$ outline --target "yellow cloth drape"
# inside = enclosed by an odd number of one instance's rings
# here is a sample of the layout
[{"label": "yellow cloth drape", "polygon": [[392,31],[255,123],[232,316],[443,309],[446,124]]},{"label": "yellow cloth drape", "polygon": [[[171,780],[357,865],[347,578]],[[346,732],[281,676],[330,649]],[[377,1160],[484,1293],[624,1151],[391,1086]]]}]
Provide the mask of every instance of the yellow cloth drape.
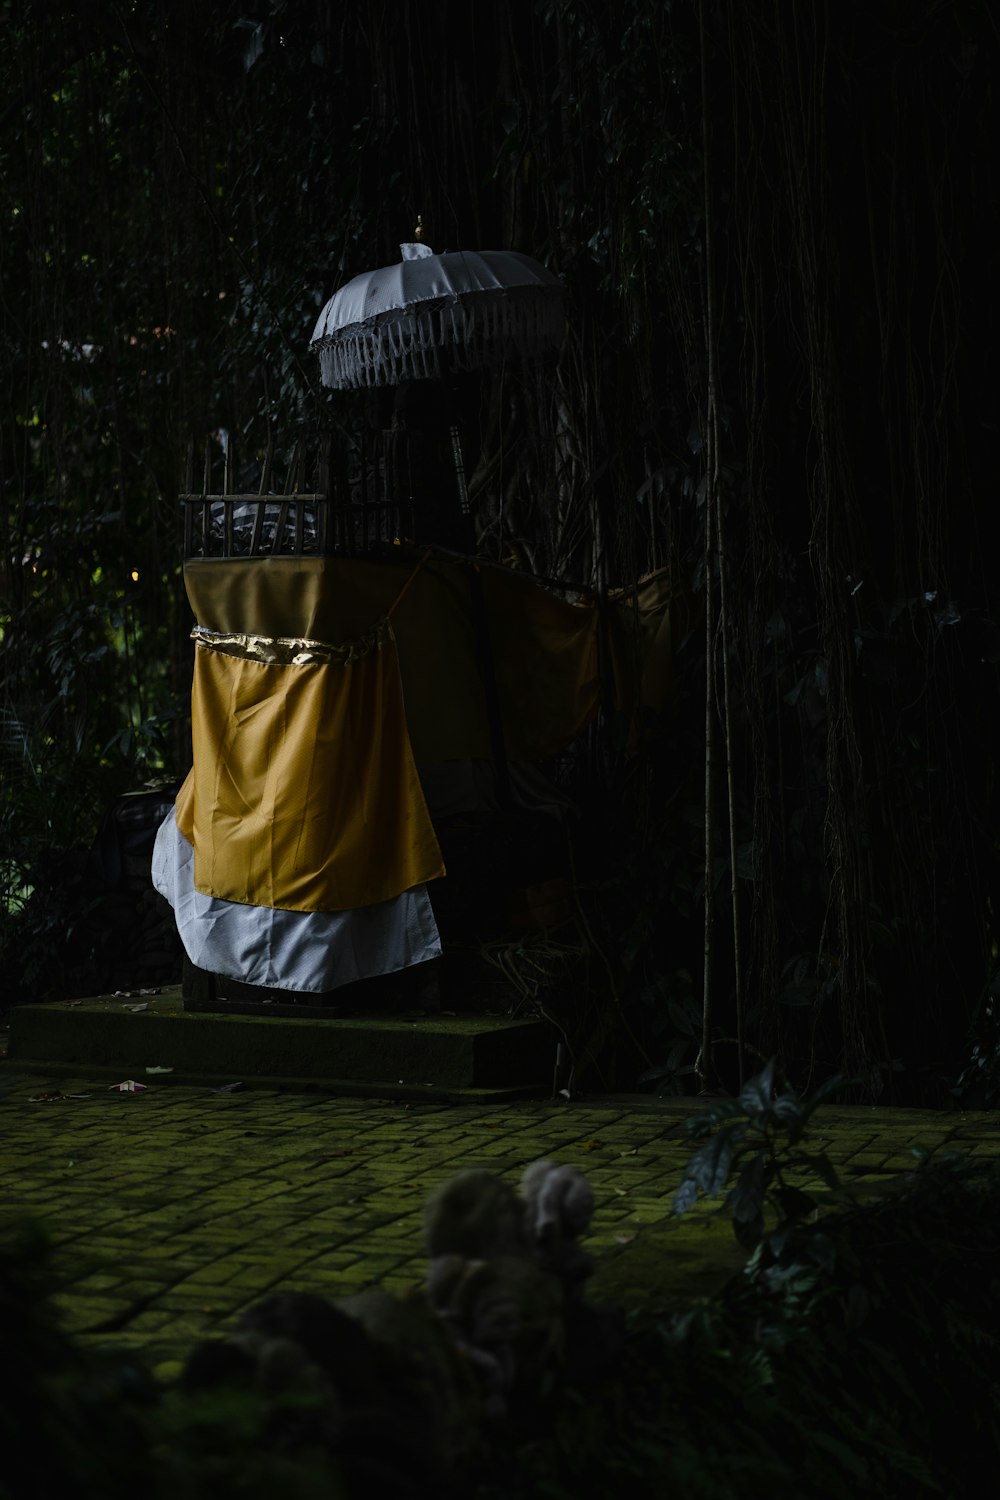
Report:
[{"label": "yellow cloth drape", "polygon": [[[192,559],[185,564],[186,589],[199,626],[209,633],[290,638],[293,655],[298,644],[355,642],[361,652],[328,661],[268,662],[200,645],[196,653],[193,705],[194,769],[177,800],[177,822],[194,849],[196,889],[230,901],[295,910],[343,910],[380,902],[445,872],[413,761],[490,760],[492,751],[467,563],[399,557],[399,565],[328,557]],[[666,573],[655,574],[628,590],[571,603],[527,577],[484,567],[480,577],[507,756],[511,760],[540,760],[565,748],[593,718],[602,695],[633,727],[630,743],[636,746],[640,709],[663,710],[672,686],[672,640],[683,634],[685,603],[671,598]],[[360,649],[375,619],[379,649]]]},{"label": "yellow cloth drape", "polygon": [[[593,597],[572,604],[531,579],[496,568],[482,568],[481,579],[507,756],[512,760],[541,760],[564,749],[592,720],[601,698],[601,664],[603,659],[606,701],[630,718],[640,704],[658,712],[664,708],[671,688],[672,641],[679,633],[666,572],[655,573],[631,589],[611,594],[601,607]],[[335,641],[350,640],[391,608],[413,559],[401,557],[399,566],[356,559],[297,557],[236,560],[192,559],[185,564],[185,582],[198,623],[214,631],[243,631]],[[393,616],[410,739],[418,762],[490,758],[492,754],[466,563],[432,560],[416,576]],[[599,645],[602,628],[606,633],[606,650]]]},{"label": "yellow cloth drape", "polygon": [[352,659],[321,664],[272,664],[229,655],[201,643],[196,650],[192,707],[194,768],[177,801],[177,823],[195,850],[195,886],[202,893],[239,903],[304,911],[336,911],[382,902],[445,872],[413,760],[404,714],[395,641],[391,626],[383,621],[370,648]]}]

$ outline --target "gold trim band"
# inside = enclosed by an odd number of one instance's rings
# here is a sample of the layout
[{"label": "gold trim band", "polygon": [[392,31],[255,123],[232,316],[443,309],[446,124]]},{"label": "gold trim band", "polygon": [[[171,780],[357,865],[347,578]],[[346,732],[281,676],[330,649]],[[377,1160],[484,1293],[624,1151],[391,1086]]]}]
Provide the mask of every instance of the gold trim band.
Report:
[{"label": "gold trim band", "polygon": [[384,641],[392,635],[389,619],[383,619],[363,635],[341,644],[335,644],[304,638],[267,636],[245,632],[215,632],[196,625],[191,632],[191,637],[199,648],[238,658],[270,665],[349,664],[381,648]]}]

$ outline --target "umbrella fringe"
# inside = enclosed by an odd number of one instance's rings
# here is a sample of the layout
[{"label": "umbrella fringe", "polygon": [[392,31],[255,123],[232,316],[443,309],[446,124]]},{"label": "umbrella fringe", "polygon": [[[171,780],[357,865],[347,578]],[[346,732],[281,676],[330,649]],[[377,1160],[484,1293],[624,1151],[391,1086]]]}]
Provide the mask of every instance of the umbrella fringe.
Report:
[{"label": "umbrella fringe", "polygon": [[333,388],[368,387],[438,377],[447,369],[469,370],[501,364],[512,357],[524,360],[538,359],[558,349],[565,333],[565,317],[561,296],[532,288],[464,297],[461,301],[438,302],[410,311],[399,310],[320,338],[312,345],[319,353],[322,384]]}]

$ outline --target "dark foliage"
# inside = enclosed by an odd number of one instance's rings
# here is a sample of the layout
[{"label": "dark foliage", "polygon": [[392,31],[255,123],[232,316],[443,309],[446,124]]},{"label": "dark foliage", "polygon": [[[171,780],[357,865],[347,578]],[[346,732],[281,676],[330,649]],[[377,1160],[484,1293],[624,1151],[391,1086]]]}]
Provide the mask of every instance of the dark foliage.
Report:
[{"label": "dark foliage", "polygon": [[716,1197],[736,1172],[738,1176],[724,1203],[738,1241],[752,1250],[762,1242],[769,1207],[779,1235],[804,1218],[815,1218],[819,1203],[817,1197],[792,1180],[795,1176],[819,1182],[822,1188],[835,1191],[839,1186],[838,1175],[825,1152],[804,1147],[811,1117],[819,1105],[848,1086],[848,1080],[835,1076],[805,1099],[789,1088],[779,1091],[775,1081],[775,1059],[746,1083],[738,1098],[722,1100],[687,1121],[688,1135],[704,1143],[691,1159],[674,1200],[674,1212],[683,1214],[702,1196]]}]

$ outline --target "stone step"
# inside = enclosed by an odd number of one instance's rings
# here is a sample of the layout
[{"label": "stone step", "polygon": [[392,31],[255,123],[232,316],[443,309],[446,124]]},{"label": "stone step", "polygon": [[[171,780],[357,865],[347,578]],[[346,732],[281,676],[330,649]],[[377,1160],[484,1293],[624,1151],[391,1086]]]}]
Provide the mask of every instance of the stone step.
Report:
[{"label": "stone step", "polygon": [[[475,1014],[407,1014],[326,1019],[186,1010],[179,985],[152,996],[102,996],[71,1002],[20,1005],[12,1011],[8,1061],[12,1067],[32,1072],[91,1073],[143,1081],[208,1081],[324,1089],[334,1093],[404,1098],[539,1097],[552,1091],[558,1033],[544,1020]],[[169,1073],[147,1075],[146,1069],[170,1069]]]}]

